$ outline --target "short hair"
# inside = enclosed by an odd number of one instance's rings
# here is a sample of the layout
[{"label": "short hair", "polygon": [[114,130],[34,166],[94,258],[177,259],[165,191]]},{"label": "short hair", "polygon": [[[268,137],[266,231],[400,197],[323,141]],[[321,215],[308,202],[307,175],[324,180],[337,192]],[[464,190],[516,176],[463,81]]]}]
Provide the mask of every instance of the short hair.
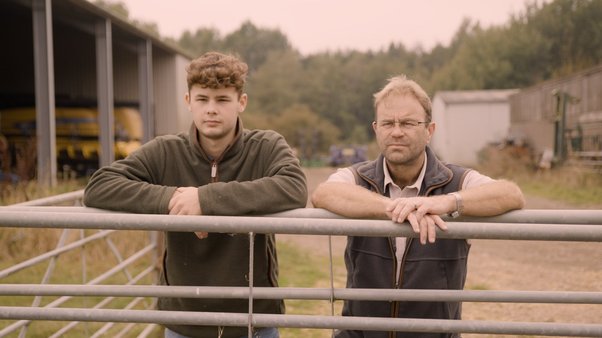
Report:
[{"label": "short hair", "polygon": [[189,90],[196,84],[204,88],[217,89],[234,87],[240,96],[242,94],[248,72],[248,65],[235,56],[224,54],[217,52],[208,52],[193,60],[186,68],[188,89]]},{"label": "short hair", "polygon": [[406,75],[403,74],[396,76],[389,79],[387,85],[378,92],[374,94],[374,106],[375,114],[378,107],[386,98],[395,95],[410,95],[417,99],[424,110],[426,114],[426,118],[427,122],[431,122],[432,116],[432,104],[428,95],[425,91],[419,84],[412,80],[408,79]]}]

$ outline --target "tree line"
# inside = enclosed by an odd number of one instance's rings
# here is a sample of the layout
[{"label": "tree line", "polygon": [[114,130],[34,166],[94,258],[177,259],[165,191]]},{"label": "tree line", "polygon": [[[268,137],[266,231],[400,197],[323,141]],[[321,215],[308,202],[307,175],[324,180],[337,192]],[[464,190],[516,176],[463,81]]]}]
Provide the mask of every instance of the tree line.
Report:
[{"label": "tree line", "polygon": [[[310,143],[313,150],[324,152],[333,144],[366,144],[371,138],[370,125],[373,119],[372,94],[379,90],[387,78],[404,73],[422,85],[432,97],[439,90],[472,90],[522,88],[597,65],[602,61],[602,0],[554,0],[546,3],[531,2],[526,4],[523,10],[511,16],[505,24],[484,28],[476,21],[465,19],[459,27],[448,45],[439,44],[427,51],[419,47],[409,49],[399,42],[392,42],[388,47],[374,51],[331,51],[302,56],[280,30],[258,27],[250,21],[245,22],[236,30],[224,36],[214,28],[199,27],[196,31],[185,31],[174,43],[195,56],[211,50],[217,50],[238,55],[250,65],[248,92],[250,97],[248,109],[242,116],[247,128],[271,128],[281,132],[294,147],[307,147]],[[128,18],[127,8],[122,3],[97,0],[98,4],[120,11],[123,17]],[[137,25],[158,35],[156,24],[134,21]]]}]

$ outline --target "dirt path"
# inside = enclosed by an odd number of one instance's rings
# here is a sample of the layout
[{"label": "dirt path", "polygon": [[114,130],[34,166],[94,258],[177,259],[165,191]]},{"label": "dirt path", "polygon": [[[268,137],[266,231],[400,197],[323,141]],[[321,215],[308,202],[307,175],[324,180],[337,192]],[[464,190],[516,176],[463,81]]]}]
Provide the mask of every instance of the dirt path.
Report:
[{"label": "dirt path", "polygon": [[[469,262],[469,272],[465,289],[492,290],[593,291],[602,292],[602,243],[483,240],[473,240]],[[602,306],[586,305],[495,303],[464,303],[463,318],[469,320],[488,320],[569,323],[602,323]],[[328,236],[299,236],[279,235],[278,240],[293,244],[319,255],[328,256]],[[573,209],[575,208],[560,202],[527,196],[527,209]],[[306,170],[310,192],[332,172],[332,168],[311,168]],[[332,237],[333,257],[341,263],[345,244],[345,237]],[[466,337],[481,337],[481,335],[462,335]],[[495,337],[513,337],[499,335]]]},{"label": "dirt path", "polygon": [[[465,289],[540,291],[602,291],[602,243],[526,241],[480,240],[474,240],[472,246],[469,261],[469,271]],[[518,322],[583,323],[602,323],[602,305],[491,303],[464,303],[463,308],[463,318],[470,320],[494,320]],[[564,203],[526,195],[527,204],[525,209],[575,209],[575,207]],[[480,337],[480,335],[471,335],[467,334],[462,337]],[[515,337],[508,335],[499,335],[495,337]]]}]

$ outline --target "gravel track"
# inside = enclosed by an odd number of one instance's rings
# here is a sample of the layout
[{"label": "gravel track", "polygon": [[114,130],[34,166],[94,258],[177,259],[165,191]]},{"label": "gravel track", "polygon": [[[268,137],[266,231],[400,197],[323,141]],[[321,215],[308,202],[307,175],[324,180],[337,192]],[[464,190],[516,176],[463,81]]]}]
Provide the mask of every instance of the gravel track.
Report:
[{"label": "gravel track", "polygon": [[[602,292],[602,243],[484,240],[473,240],[469,262],[469,272],[465,289],[492,290],[593,291]],[[472,320],[488,320],[534,322],[577,323],[602,323],[602,305],[529,304],[511,303],[464,303],[463,319]],[[328,236],[278,235],[278,240],[298,246],[315,254],[328,257]],[[527,196],[527,209],[575,209],[565,203]],[[330,168],[307,168],[306,172],[310,194],[319,183],[325,180],[334,169]],[[341,260],[345,245],[345,237],[332,236],[333,260]],[[482,337],[482,335],[466,334],[463,337]],[[339,284],[344,283],[344,277],[336,278]],[[497,335],[494,337],[515,337],[513,336]],[[344,274],[344,271],[335,271],[335,274]],[[334,285],[339,288],[344,285]]]}]

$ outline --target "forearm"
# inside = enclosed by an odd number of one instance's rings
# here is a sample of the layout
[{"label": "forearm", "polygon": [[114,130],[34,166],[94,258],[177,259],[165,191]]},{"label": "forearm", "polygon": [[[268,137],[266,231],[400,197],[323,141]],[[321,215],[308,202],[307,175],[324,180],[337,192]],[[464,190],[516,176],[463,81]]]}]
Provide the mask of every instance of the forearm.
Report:
[{"label": "forearm", "polygon": [[134,176],[118,164],[113,165],[100,169],[92,176],[85,189],[84,196],[84,203],[86,206],[119,211],[142,213],[164,214],[168,212],[168,203],[176,188],[167,186],[155,185]]},{"label": "forearm", "polygon": [[177,187],[162,183],[160,179],[164,177],[165,154],[162,143],[155,139],[143,145],[126,158],[115,162],[96,171],[89,180],[84,193],[84,205],[92,207],[126,212],[141,213],[164,214],[168,213],[168,204]]},{"label": "forearm", "polygon": [[496,181],[471,188],[463,190],[459,192],[462,197],[464,207],[463,214],[467,216],[492,216],[501,214],[511,210],[520,209],[524,207],[525,201],[521,189],[515,183],[505,180],[496,180]]},{"label": "forearm", "polygon": [[304,175],[300,171],[298,175],[288,176],[279,175],[271,177],[266,177],[251,181],[239,182],[235,181],[227,182],[219,182],[199,187],[199,201],[204,215],[253,215],[274,213],[286,210],[305,207],[307,202],[307,192]]},{"label": "forearm", "polygon": [[343,216],[350,218],[375,219],[388,219],[386,212],[386,207],[390,199],[386,197],[370,191],[366,189],[353,184],[337,182],[324,182],[317,187],[311,197],[311,201],[314,207],[318,208],[322,208]]}]

